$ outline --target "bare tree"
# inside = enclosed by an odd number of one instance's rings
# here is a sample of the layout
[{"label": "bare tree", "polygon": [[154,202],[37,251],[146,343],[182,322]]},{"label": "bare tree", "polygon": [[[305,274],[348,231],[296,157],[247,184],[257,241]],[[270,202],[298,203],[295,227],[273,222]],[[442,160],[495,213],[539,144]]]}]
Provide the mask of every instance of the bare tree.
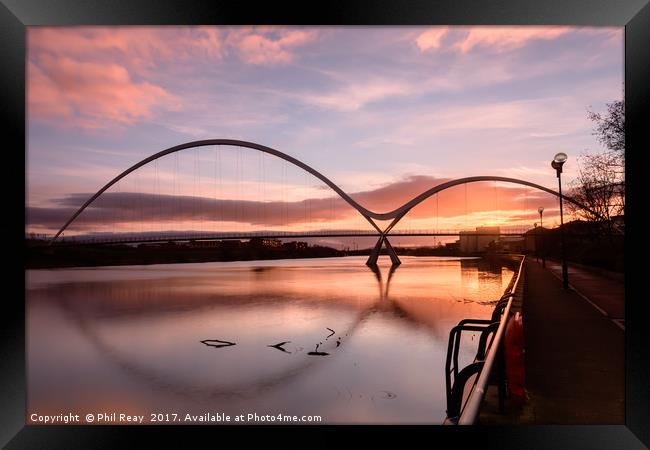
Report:
[{"label": "bare tree", "polygon": [[603,221],[611,233],[613,225],[611,218],[624,214],[625,204],[625,110],[624,100],[607,103],[607,114],[601,114],[588,110],[588,118],[594,122],[594,134],[607,150],[597,154],[583,154],[578,158],[579,164],[579,174],[572,184],[572,196],[592,211],[588,211],[577,208],[570,208],[579,217],[588,221]]},{"label": "bare tree", "polygon": [[624,100],[607,103],[607,113],[603,115],[592,111],[588,110],[588,118],[595,123],[593,134],[597,136],[599,141],[610,151],[618,155],[622,160],[622,164],[624,167],[625,145],[625,107]]},{"label": "bare tree", "polygon": [[624,214],[624,185],[620,177],[617,156],[610,151],[597,154],[583,154],[578,157],[580,167],[578,177],[573,181],[571,194],[574,199],[588,207],[589,211],[573,206],[572,211],[579,217],[585,220],[595,222],[604,222],[610,232],[612,231],[612,217]]}]

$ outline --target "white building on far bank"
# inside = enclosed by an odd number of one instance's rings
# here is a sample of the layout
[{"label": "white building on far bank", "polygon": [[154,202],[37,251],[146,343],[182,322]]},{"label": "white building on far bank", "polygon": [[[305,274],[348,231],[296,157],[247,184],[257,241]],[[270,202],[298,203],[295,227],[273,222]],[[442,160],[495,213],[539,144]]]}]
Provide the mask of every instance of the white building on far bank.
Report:
[{"label": "white building on far bank", "polygon": [[473,253],[485,251],[491,242],[499,240],[500,226],[486,226],[484,227],[476,227],[475,231],[460,231],[460,251],[463,253]]}]

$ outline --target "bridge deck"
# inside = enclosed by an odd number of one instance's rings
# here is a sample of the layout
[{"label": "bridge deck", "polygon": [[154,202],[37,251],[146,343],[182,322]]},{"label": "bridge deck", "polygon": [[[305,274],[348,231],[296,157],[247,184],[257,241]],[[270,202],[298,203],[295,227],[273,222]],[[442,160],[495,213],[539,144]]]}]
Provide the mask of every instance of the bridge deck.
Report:
[{"label": "bridge deck", "polygon": [[[270,239],[301,239],[335,237],[379,237],[379,233],[373,230],[366,231],[352,231],[338,232],[334,231],[314,232],[275,232],[253,233],[221,233],[142,236],[80,236],[59,238],[54,244],[58,245],[111,244],[174,242],[225,240],[246,240],[255,238]],[[388,238],[404,236],[415,237],[437,236],[442,237],[458,237],[462,234],[457,231],[442,231],[438,232],[432,231],[415,230],[411,231],[396,231],[388,234]],[[520,237],[525,236],[523,232],[480,233],[476,232],[462,232],[463,236],[504,237]]]}]

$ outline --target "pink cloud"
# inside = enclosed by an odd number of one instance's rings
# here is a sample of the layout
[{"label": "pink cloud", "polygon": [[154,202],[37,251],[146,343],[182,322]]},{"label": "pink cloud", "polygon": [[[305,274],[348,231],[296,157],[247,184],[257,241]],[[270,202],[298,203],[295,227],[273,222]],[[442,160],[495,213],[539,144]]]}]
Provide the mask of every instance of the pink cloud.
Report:
[{"label": "pink cloud", "polygon": [[[130,125],[142,120],[150,119],[162,110],[174,110],[180,108],[179,100],[164,87],[142,79],[162,61],[186,58],[198,52],[209,56],[220,57],[221,46],[214,30],[201,27],[194,29],[187,28],[145,27],[98,27],[44,28],[29,28],[28,39],[28,92],[27,99],[30,119],[46,121],[60,126],[96,129]],[[170,39],[171,30],[176,34],[175,39]]]},{"label": "pink cloud", "polygon": [[31,27],[28,33],[28,104],[31,119],[44,120],[62,126],[75,126],[89,129],[106,128],[116,125],[131,125],[139,121],[150,119],[165,110],[176,110],[180,108],[180,100],[171,93],[168,88],[155,82],[157,72],[166,64],[182,61],[219,61],[232,52],[249,64],[278,64],[292,62],[294,49],[311,41],[316,37],[316,32],[274,27],[234,28],[202,26],[194,27],[163,27]]},{"label": "pink cloud", "polygon": [[315,31],[309,31],[285,29],[277,29],[270,26],[251,30],[238,30],[229,34],[228,41],[236,50],[241,58],[248,63],[258,65],[285,64],[291,62],[294,57],[293,50],[297,47],[304,45],[314,40],[317,35]]},{"label": "pink cloud", "polygon": [[[464,54],[476,47],[487,47],[494,51],[507,51],[521,47],[533,40],[549,40],[556,39],[572,30],[568,27],[546,26],[478,26],[466,28],[455,28],[455,30],[466,30],[467,34],[462,38],[454,42],[451,48]],[[442,41],[450,31],[450,27],[435,27],[420,34],[416,39],[416,43],[421,51],[440,49]]]},{"label": "pink cloud", "polygon": [[29,52],[36,60],[44,53],[86,61],[100,59],[119,63],[133,70],[142,70],[155,67],[162,62],[186,59],[195,56],[207,57],[216,60],[222,58],[224,50],[222,39],[216,27],[92,27],[42,28],[38,27],[29,29],[28,42]]},{"label": "pink cloud", "polygon": [[42,120],[56,121],[61,124],[78,126],[89,129],[105,128],[112,125],[130,125],[139,120],[151,118],[158,108],[173,109],[178,106],[178,101],[163,88],[147,82],[134,82],[124,67],[109,63],[81,62],[68,58],[56,58],[46,55],[39,62],[39,66],[30,61],[28,75],[28,93],[27,97],[29,117]]},{"label": "pink cloud", "polygon": [[414,87],[410,84],[394,80],[378,79],[368,79],[361,83],[351,83],[338,90],[328,93],[306,95],[302,95],[301,98],[304,102],[341,111],[355,111],[372,102],[395,96],[405,96],[413,93]]},{"label": "pink cloud", "polygon": [[564,34],[568,33],[571,29],[567,27],[531,27],[507,26],[503,27],[472,27],[466,37],[455,45],[462,53],[466,53],[478,46],[487,46],[497,50],[510,50],[518,48],[533,40],[552,40]]},{"label": "pink cloud", "polygon": [[158,66],[161,62],[174,61],[196,57],[205,57],[216,61],[233,52],[246,62],[253,64],[263,64],[286,63],[293,60],[295,49],[315,40],[318,35],[318,31],[275,27],[231,27],[201,26],[191,27],[157,26],[155,27],[70,27],[66,28],[34,27],[29,29],[28,44],[30,53],[37,58],[43,52],[85,60],[100,57],[118,61],[129,68],[142,70]]},{"label": "pink cloud", "polygon": [[71,105],[63,99],[63,95],[54,81],[49,78],[39,67],[32,63],[28,63],[28,86],[27,93],[28,113],[31,117],[46,118],[62,118],[67,119],[73,117],[74,111]]},{"label": "pink cloud", "polygon": [[423,51],[431,49],[436,49],[440,48],[442,40],[448,31],[448,27],[437,27],[426,31],[420,34],[416,39],[416,43],[420,50]]}]

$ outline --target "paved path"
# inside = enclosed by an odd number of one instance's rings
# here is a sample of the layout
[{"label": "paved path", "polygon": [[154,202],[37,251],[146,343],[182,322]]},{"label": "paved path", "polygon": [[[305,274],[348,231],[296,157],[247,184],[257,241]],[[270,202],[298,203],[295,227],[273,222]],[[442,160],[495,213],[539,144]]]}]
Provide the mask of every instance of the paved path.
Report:
[{"label": "paved path", "polygon": [[[526,387],[530,397],[524,422],[542,424],[624,424],[624,331],[573,290],[563,290],[552,263],[547,262],[548,269],[544,269],[532,259],[526,263],[525,295],[523,305],[524,335],[526,350]],[[609,280],[601,278],[597,282],[595,276],[579,275],[574,268],[572,282],[586,293],[594,293],[601,289],[602,294],[595,300],[617,312],[615,302],[608,301],[606,291]]]},{"label": "paved path", "polygon": [[[578,267],[568,262],[569,285],[573,289],[601,313],[606,316],[624,330],[625,328],[625,290],[623,280],[614,278],[615,274],[611,276],[607,276],[587,268]],[[561,279],[561,264],[556,261],[547,261],[546,268]]]}]

